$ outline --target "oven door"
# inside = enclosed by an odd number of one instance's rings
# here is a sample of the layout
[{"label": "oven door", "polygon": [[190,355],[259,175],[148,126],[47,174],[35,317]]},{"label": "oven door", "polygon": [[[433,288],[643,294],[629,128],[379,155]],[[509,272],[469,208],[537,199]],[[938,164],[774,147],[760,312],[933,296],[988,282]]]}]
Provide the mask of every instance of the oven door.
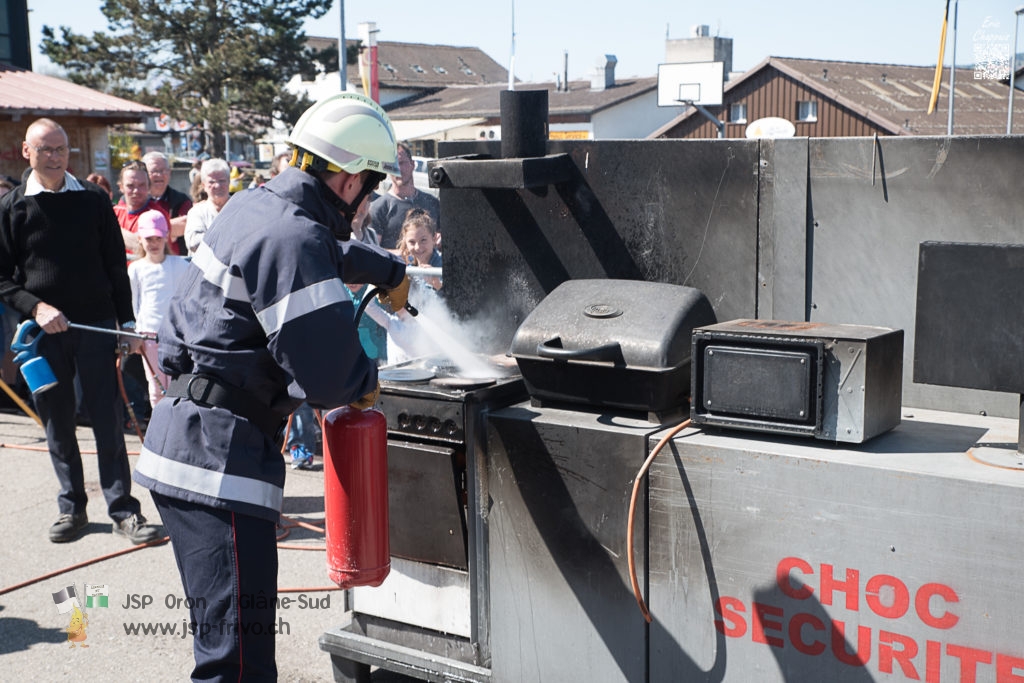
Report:
[{"label": "oven door", "polygon": [[390,548],[391,556],[467,570],[465,459],[463,452],[447,446],[388,439],[388,473]]}]

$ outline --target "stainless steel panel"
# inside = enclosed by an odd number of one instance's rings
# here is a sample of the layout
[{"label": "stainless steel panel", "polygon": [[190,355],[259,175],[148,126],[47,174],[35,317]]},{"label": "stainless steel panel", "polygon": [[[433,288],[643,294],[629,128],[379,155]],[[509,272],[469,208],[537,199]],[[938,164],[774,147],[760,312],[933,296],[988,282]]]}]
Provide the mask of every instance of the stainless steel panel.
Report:
[{"label": "stainless steel panel", "polygon": [[922,241],[963,241],[1018,244],[1024,234],[1024,211],[1020,210],[1019,178],[1024,177],[1024,137],[893,137],[879,138],[877,149],[872,138],[811,139],[808,196],[812,212],[811,321],[841,321],[906,329],[903,370],[904,404],[1010,417],[1018,415],[1017,397],[998,393],[916,384],[912,382],[916,283],[918,248]]},{"label": "stainless steel panel", "polygon": [[[646,677],[646,629],[630,587],[627,568],[626,519],[633,478],[645,458],[648,436],[658,429],[645,421],[606,414],[532,408],[523,404],[492,413],[487,424],[490,491],[491,495],[490,532],[492,667],[494,682],[511,683],[527,681],[644,681]],[[636,517],[638,570],[642,579],[646,564],[642,547],[646,518],[642,504]]]}]

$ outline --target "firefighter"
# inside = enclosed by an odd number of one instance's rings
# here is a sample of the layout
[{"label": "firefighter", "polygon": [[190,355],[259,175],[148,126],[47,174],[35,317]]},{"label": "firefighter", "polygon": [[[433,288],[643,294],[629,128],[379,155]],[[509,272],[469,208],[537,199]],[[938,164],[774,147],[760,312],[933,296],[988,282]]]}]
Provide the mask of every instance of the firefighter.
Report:
[{"label": "firefighter", "polygon": [[190,611],[190,630],[194,635],[194,680],[275,680],[277,556],[275,527],[281,511],[285,470],[280,441],[286,417],[303,401],[320,408],[373,406],[379,390],[376,366],[363,352],[354,318],[354,308],[342,282],[374,283],[386,291],[382,302],[393,311],[405,306],[409,283],[402,260],[378,248],[348,238],[353,213],[386,173],[397,173],[395,137],[390,121],[379,105],[358,94],[342,93],[318,102],[301,116],[287,141],[294,147],[291,166],[262,187],[240,194],[227,204],[197,250],[159,331],[161,368],[173,378],[153,414],[134,473],[134,481],[149,489],[170,538]]}]

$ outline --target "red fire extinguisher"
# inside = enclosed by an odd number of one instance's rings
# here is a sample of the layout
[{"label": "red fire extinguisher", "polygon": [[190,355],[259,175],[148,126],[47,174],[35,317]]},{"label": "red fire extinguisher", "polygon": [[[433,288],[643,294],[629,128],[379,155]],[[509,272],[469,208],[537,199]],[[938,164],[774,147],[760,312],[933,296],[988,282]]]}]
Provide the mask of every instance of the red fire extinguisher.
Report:
[{"label": "red fire extinguisher", "polygon": [[330,411],[323,419],[326,548],[329,579],[343,588],[358,586],[380,586],[390,571],[387,458],[387,424],[383,413],[372,408],[364,411],[346,406]]}]

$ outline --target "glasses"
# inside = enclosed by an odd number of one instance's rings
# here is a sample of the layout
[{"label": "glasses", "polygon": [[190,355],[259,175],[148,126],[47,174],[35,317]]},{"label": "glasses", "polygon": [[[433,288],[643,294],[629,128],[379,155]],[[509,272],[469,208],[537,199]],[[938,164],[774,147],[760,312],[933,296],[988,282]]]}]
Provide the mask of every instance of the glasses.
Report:
[{"label": "glasses", "polygon": [[37,146],[30,143],[26,143],[38,153],[48,156],[63,156],[68,153],[69,149],[67,146],[63,145],[57,147],[41,146]]},{"label": "glasses", "polygon": [[142,161],[136,160],[129,160],[123,163],[122,169],[133,170],[139,170],[146,171],[146,166]]}]

